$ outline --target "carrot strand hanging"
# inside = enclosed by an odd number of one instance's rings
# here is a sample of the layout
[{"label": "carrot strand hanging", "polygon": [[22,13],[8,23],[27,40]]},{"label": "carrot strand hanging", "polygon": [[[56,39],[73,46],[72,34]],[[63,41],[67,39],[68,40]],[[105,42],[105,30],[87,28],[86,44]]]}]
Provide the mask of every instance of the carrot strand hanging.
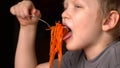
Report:
[{"label": "carrot strand hanging", "polygon": [[50,47],[50,54],[49,52],[50,58],[49,60],[50,68],[53,68],[53,64],[56,53],[58,54],[58,68],[60,68],[62,57],[62,40],[63,36],[67,33],[67,29],[66,31],[62,24],[61,25],[59,21],[58,21],[55,26],[50,27],[51,32],[51,36]]}]

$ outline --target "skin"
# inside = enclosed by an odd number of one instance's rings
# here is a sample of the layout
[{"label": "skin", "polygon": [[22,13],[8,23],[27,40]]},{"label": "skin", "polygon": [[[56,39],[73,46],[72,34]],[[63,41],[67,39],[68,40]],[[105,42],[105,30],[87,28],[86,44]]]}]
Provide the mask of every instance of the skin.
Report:
[{"label": "skin", "polygon": [[[71,34],[72,36],[66,40],[66,44],[67,44],[66,46],[68,50],[78,50],[83,49],[85,53],[88,60],[92,60],[93,59],[97,56],[107,47],[110,42],[114,40],[112,36],[106,31],[108,31],[113,28],[114,28],[119,18],[119,14],[115,11],[111,11],[109,15],[105,18],[103,19],[99,16],[98,15],[99,9],[100,11],[99,5],[97,1],[98,0],[89,1],[91,0],[65,0],[64,4],[65,10],[62,15],[63,23],[64,24],[68,26],[71,30]],[[115,21],[114,22],[115,17],[114,19],[115,16],[117,20]],[[114,25],[112,24],[110,23],[114,23]]]},{"label": "skin", "polygon": [[[97,56],[107,47],[110,42],[114,40],[112,36],[109,34],[109,30],[113,29],[116,25],[119,19],[119,13],[118,15],[117,11],[112,11],[110,12],[108,17],[103,19],[101,19],[99,20],[100,17],[98,17],[99,6],[97,0],[65,0],[64,4],[65,10],[62,14],[62,18],[63,24],[67,26],[72,30],[71,33],[71,37],[66,40],[65,39],[67,49],[70,50],[77,50],[84,49],[85,55],[86,53],[87,60],[91,60],[95,58]],[[15,68],[49,68],[49,64],[48,62],[41,64],[37,65],[37,60],[35,54],[35,38],[37,26],[38,20],[39,19],[31,17],[30,15],[34,15],[38,17],[38,18],[41,17],[40,11],[35,8],[33,3],[30,1],[22,1],[17,4],[11,7],[10,12],[17,17],[20,23],[20,29],[18,41],[15,57]]]},{"label": "skin", "polygon": [[[65,3],[65,10],[62,15],[63,21],[64,25],[65,24],[71,29],[72,33],[72,37],[70,39],[66,40],[67,46],[67,47],[69,50],[73,50],[80,49],[88,45],[93,45],[93,43],[97,40],[100,35],[102,30],[101,29],[101,24],[98,20],[97,22],[97,15],[98,7],[99,7],[97,3],[97,1],[90,2],[92,1],[89,0],[66,0]],[[95,5],[97,6],[94,6]]]}]

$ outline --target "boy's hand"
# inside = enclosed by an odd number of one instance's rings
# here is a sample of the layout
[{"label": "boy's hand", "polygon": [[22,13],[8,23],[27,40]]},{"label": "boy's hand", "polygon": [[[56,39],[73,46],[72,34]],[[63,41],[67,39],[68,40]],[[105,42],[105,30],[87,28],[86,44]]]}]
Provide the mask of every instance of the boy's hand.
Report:
[{"label": "boy's hand", "polygon": [[38,21],[38,19],[31,16],[33,15],[37,16],[39,19],[41,16],[40,11],[35,8],[33,3],[30,1],[23,1],[19,2],[19,3],[15,5],[10,8],[10,12],[17,17],[20,23],[20,25],[24,26],[29,25],[36,25]]}]

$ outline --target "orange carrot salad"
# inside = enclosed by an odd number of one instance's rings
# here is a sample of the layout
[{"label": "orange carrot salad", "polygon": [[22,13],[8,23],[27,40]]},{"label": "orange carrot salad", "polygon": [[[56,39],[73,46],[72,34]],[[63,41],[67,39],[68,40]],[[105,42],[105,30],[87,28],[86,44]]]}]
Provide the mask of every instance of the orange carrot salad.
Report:
[{"label": "orange carrot salad", "polygon": [[61,25],[59,20],[57,23],[56,21],[56,25],[51,27],[50,28],[51,32],[51,36],[50,47],[50,54],[49,52],[50,57],[49,62],[50,64],[50,68],[53,68],[53,64],[56,53],[58,54],[58,68],[60,68],[62,57],[62,40],[63,36],[67,33],[67,30],[63,27],[62,23]]}]

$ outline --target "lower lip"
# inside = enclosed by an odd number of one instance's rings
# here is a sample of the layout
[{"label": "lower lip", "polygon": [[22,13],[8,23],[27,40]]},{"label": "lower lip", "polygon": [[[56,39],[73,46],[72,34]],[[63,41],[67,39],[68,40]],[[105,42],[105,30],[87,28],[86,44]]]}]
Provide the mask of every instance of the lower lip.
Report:
[{"label": "lower lip", "polygon": [[64,42],[65,41],[72,37],[72,32],[68,32],[63,38]]}]

